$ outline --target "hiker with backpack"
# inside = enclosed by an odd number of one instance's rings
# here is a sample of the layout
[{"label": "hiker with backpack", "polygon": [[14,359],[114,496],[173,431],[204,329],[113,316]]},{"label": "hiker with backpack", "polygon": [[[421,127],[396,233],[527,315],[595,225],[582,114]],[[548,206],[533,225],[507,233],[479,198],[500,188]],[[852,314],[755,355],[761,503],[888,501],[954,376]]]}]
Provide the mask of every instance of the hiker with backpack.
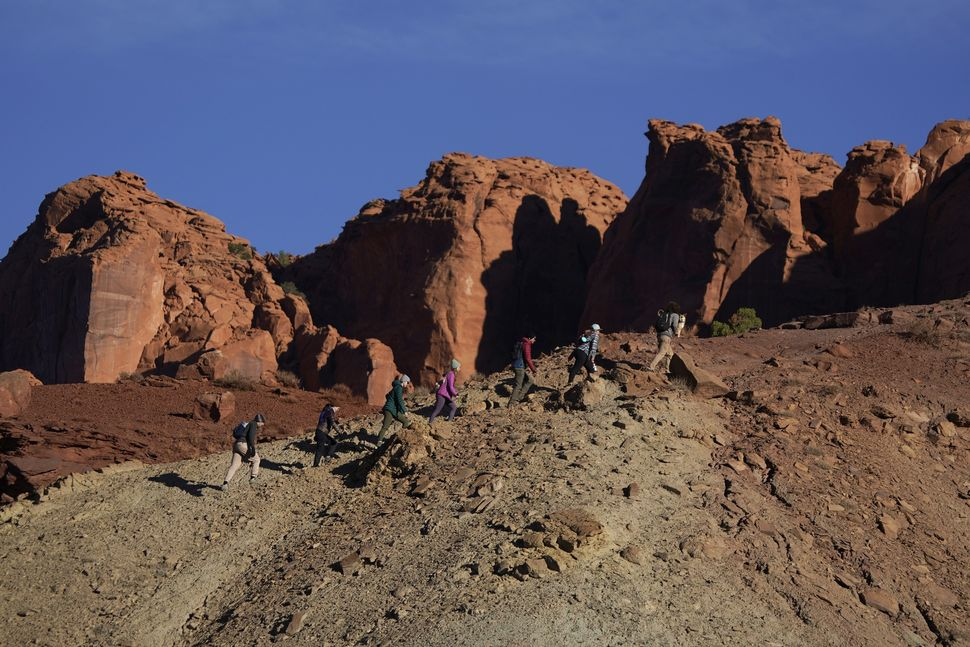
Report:
[{"label": "hiker with backpack", "polygon": [[598,323],[593,323],[589,330],[585,331],[584,335],[588,340],[588,358],[595,371],[596,367],[595,361],[597,356],[600,343],[600,334],[601,328]]},{"label": "hiker with backpack", "polygon": [[536,340],[534,336],[525,336],[514,343],[512,357],[512,367],[515,383],[509,401],[509,406],[516,404],[526,396],[533,385],[536,371],[532,356],[532,347]]},{"label": "hiker with backpack", "polygon": [[450,405],[447,421],[452,421],[455,415],[457,408],[456,398],[458,394],[455,385],[456,373],[460,371],[461,365],[457,359],[452,359],[451,364],[451,369],[442,380],[436,392],[436,403],[433,411],[429,418],[429,425],[433,423],[435,419],[442,411],[446,402]]},{"label": "hiker with backpack", "polygon": [[649,365],[649,370],[654,371],[661,362],[664,367],[664,372],[669,371],[670,360],[673,353],[672,340],[674,336],[679,337],[685,325],[685,318],[680,312],[680,305],[672,301],[664,309],[660,310],[654,327],[658,338],[658,352]]},{"label": "hiker with backpack", "polygon": [[401,423],[404,429],[411,427],[411,422],[407,417],[407,409],[404,400],[404,391],[411,389],[413,385],[409,376],[403,374],[392,382],[392,389],[386,394],[386,401],[383,410],[383,422],[377,440],[377,447],[383,443],[387,431],[395,420]]},{"label": "hiker with backpack", "polygon": [[[573,380],[577,377],[584,367],[588,375],[594,375],[597,371],[596,367],[593,363],[592,358],[598,348],[599,337],[598,328],[591,333],[595,333],[595,338],[582,335],[576,344],[572,353],[570,356],[573,360],[573,364],[569,371],[567,386],[572,384]],[[596,346],[594,348],[594,338]]]},{"label": "hiker with backpack", "polygon": [[324,408],[320,414],[314,436],[315,443],[316,443],[313,466],[318,467],[322,458],[325,456],[328,460],[333,457],[337,444],[336,440],[332,434],[336,429],[336,415],[340,407],[335,407],[328,403]]},{"label": "hiker with backpack", "polygon": [[231,463],[221,487],[223,491],[227,490],[231,481],[243,462],[248,462],[250,466],[250,482],[257,478],[259,471],[260,457],[257,451],[256,438],[257,432],[262,429],[266,421],[262,414],[257,414],[253,420],[240,422],[231,433],[233,441]]}]

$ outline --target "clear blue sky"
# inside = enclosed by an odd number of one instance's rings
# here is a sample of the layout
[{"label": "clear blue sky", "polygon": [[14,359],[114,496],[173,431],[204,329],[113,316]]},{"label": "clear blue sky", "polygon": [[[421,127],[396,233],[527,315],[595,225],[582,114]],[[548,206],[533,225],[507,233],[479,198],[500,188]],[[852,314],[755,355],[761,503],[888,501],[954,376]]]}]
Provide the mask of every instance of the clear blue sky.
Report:
[{"label": "clear blue sky", "polygon": [[587,167],[632,194],[643,177],[646,119],[657,117],[715,127],[744,116],[777,115],[792,146],[831,153],[841,164],[848,149],[868,139],[891,139],[917,150],[935,121],[970,117],[970,3],[965,0],[774,1],[488,0],[460,1],[161,0],[0,0],[0,255],[31,221],[44,194],[77,177],[124,168],[144,175],[158,194],[212,213],[260,249],[305,252],[334,237],[364,202],[418,182],[429,161],[455,150],[495,157],[529,155],[562,165]]}]

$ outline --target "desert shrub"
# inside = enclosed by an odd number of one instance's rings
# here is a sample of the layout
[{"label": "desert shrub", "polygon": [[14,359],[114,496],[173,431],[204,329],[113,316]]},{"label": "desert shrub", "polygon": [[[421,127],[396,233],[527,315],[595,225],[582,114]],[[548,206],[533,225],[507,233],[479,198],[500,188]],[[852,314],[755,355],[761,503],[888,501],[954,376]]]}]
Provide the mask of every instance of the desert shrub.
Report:
[{"label": "desert shrub", "polygon": [[243,260],[250,260],[253,258],[251,248],[246,243],[240,243],[232,242],[228,244],[228,249],[230,253]]},{"label": "desert shrub", "polygon": [[244,391],[252,391],[256,389],[256,381],[248,377],[237,371],[233,370],[226,373],[226,375],[212,382],[217,386]]},{"label": "desert shrub", "polygon": [[424,398],[431,395],[431,390],[428,386],[420,385],[415,385],[412,391],[412,396],[419,398]]},{"label": "desert shrub", "polygon": [[716,321],[712,322],[711,330],[712,336],[726,336],[739,334],[761,328],[763,324],[762,320],[757,316],[756,311],[752,308],[742,307],[737,310],[729,319],[727,323]]},{"label": "desert shrub", "polygon": [[692,391],[692,386],[690,381],[686,378],[682,376],[672,376],[669,381],[672,387],[677,390],[684,391]]},{"label": "desert shrub", "polygon": [[277,379],[283,386],[291,388],[301,388],[301,379],[294,373],[287,370],[279,370],[276,375]]},{"label": "desert shrub", "polygon": [[121,372],[116,381],[118,383],[140,383],[145,380],[145,376],[139,373],[135,373]]},{"label": "desert shrub", "polygon": [[294,258],[293,255],[288,252],[281,250],[275,254],[277,261],[281,267],[286,267],[293,263]]},{"label": "desert shrub", "polygon": [[286,281],[281,284],[281,287],[286,294],[290,294],[306,299],[306,295],[298,288],[294,282],[290,281]]},{"label": "desert shrub", "polygon": [[906,328],[903,334],[906,338],[916,342],[939,348],[943,345],[946,335],[939,328],[934,321],[927,319],[919,319]]}]

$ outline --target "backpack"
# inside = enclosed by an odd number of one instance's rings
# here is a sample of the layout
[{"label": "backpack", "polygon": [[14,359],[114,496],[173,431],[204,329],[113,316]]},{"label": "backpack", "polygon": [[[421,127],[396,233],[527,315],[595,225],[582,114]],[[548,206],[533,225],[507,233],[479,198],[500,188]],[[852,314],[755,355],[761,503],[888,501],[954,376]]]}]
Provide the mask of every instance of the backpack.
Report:
[{"label": "backpack", "polygon": [[657,319],[654,326],[656,333],[659,334],[670,331],[673,332],[676,324],[677,323],[676,314],[672,312],[662,312]]},{"label": "backpack", "polygon": [[522,360],[524,361],[523,354],[523,343],[521,339],[514,344],[512,356],[512,363]]},{"label": "backpack", "polygon": [[242,421],[233,429],[232,433],[232,437],[237,440],[242,440],[246,438],[247,431],[249,423],[248,421]]}]

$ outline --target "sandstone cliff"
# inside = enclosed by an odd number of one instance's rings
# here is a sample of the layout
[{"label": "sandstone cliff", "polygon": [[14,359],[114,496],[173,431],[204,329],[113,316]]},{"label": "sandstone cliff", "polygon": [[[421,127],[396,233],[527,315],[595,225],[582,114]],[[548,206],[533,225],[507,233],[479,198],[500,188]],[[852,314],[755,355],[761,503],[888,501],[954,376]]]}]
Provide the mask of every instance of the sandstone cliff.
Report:
[{"label": "sandstone cliff", "polygon": [[599,250],[602,233],[627,201],[618,188],[584,170],[556,167],[535,159],[517,158],[494,160],[455,153],[431,164],[423,181],[390,201],[379,200],[366,205],[335,241],[294,262],[285,272],[309,297],[315,320],[333,325],[351,337],[377,339],[393,349],[398,365],[422,383],[430,384],[444,372],[453,356],[464,362],[466,373],[498,369],[507,362],[515,336],[531,331],[539,336],[539,349],[571,341],[582,311],[587,271]]},{"label": "sandstone cliff", "polygon": [[668,299],[678,299],[694,321],[706,323],[727,317],[739,306],[752,306],[769,322],[777,322],[802,312],[836,310],[841,302],[839,286],[824,259],[825,240],[805,228],[802,217],[802,185],[809,200],[819,196],[833,165],[823,156],[809,156],[790,149],[781,134],[780,121],[771,117],[763,120],[748,118],[709,133],[697,125],[680,126],[668,121],[650,120],[647,136],[650,142],[645,179],[625,212],[610,227],[600,255],[590,273],[590,290],[583,321],[598,320],[609,329],[647,329]]},{"label": "sandstone cliff", "polygon": [[[158,372],[219,378],[233,371],[251,379],[274,381],[279,357],[293,358],[294,321],[307,334],[314,330],[306,307],[299,298],[284,294],[247,242],[227,233],[222,222],[207,214],[159,197],[148,189],[143,178],[121,171],[110,177],[89,176],[63,186],[43,200],[37,218],[0,263],[0,369],[28,369],[45,383],[84,382],[113,382],[123,373]],[[347,339],[353,346],[352,358],[357,364],[386,363],[394,371],[391,354]],[[370,383],[370,372],[352,382],[361,396],[386,385]]]}]

